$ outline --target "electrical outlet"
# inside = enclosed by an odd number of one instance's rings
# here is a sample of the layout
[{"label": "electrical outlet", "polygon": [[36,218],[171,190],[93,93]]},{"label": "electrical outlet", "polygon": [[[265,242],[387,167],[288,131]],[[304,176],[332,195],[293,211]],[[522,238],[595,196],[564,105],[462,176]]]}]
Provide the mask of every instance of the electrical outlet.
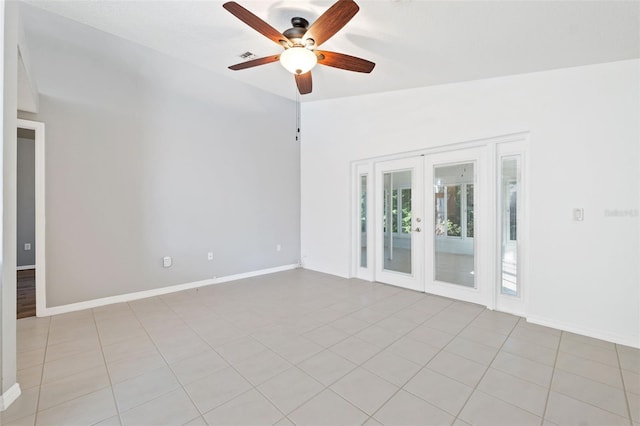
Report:
[{"label": "electrical outlet", "polygon": [[208,252],[207,258],[209,261],[213,260],[214,256],[213,258],[213,252]]},{"label": "electrical outlet", "polygon": [[172,258],[169,256],[165,256],[167,257],[163,257],[163,267],[166,268],[171,267],[172,265]]},{"label": "electrical outlet", "polygon": [[30,251],[31,249],[31,243],[25,243],[24,246],[24,250],[26,251]]},{"label": "electrical outlet", "polygon": [[574,208],[573,211],[573,217],[574,221],[583,221],[584,219],[584,209],[582,208]]},{"label": "electrical outlet", "polygon": [[281,250],[281,246],[282,245],[278,244],[276,246],[276,251],[280,252]]}]

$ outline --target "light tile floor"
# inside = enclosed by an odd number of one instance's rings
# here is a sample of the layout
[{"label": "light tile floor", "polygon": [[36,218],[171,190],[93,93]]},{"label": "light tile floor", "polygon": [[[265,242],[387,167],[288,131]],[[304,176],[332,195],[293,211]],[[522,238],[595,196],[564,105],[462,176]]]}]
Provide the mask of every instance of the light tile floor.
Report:
[{"label": "light tile floor", "polygon": [[24,394],[0,417],[1,425],[249,425],[426,425],[430,424],[479,425],[623,425],[640,426],[640,350],[526,323],[523,319],[470,304],[375,283],[344,279],[305,270],[296,270],[47,318],[18,320],[18,379]]}]

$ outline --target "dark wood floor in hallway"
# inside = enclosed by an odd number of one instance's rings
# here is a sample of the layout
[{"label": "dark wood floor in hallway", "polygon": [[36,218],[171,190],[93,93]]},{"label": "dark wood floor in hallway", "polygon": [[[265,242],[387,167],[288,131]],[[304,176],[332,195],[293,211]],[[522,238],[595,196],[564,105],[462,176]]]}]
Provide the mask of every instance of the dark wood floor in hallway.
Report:
[{"label": "dark wood floor in hallway", "polygon": [[17,271],[17,319],[31,317],[36,315],[35,273],[35,269],[25,270]]}]

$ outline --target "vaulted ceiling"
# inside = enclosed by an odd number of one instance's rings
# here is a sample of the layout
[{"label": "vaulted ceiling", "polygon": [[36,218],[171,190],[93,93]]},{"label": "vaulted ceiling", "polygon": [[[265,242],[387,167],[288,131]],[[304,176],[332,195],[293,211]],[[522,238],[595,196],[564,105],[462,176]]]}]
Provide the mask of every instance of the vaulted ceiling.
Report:
[{"label": "vaulted ceiling", "polygon": [[[322,48],[368,59],[378,64],[371,74],[361,74],[320,66],[313,70],[314,90],[312,94],[301,96],[301,102],[426,86],[636,58],[640,57],[640,1],[433,1],[403,0],[356,0],[360,7],[359,13],[336,35],[324,44]],[[230,71],[227,66],[243,61],[239,56],[248,51],[259,57],[280,53],[281,49],[271,41],[253,30],[222,8],[223,1],[101,1],[91,0],[75,1],[27,0],[29,4],[145,46],[165,54],[284,97],[295,99],[296,91],[293,76],[277,63],[240,71]],[[281,31],[289,28],[291,17],[300,16],[312,22],[334,2],[315,0],[250,1],[238,0],[242,5]],[[24,19],[28,24],[30,8],[25,8]]]}]

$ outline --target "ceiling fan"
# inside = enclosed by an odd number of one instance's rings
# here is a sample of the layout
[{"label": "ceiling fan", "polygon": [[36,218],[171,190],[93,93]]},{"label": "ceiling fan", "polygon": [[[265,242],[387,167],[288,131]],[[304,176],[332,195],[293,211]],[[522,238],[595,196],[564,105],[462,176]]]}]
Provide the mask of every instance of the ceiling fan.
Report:
[{"label": "ceiling fan", "polygon": [[303,95],[312,92],[312,82],[311,69],[317,64],[356,72],[369,73],[374,69],[375,63],[349,55],[317,49],[317,47],[333,36],[352,19],[359,9],[358,5],[352,0],[338,0],[311,25],[305,18],[295,17],[291,19],[292,27],[281,33],[270,25],[237,3],[232,1],[223,4],[224,8],[252,28],[276,43],[285,49],[281,54],[251,60],[230,66],[230,70],[241,70],[278,61],[289,71],[293,73],[299,92]]}]

